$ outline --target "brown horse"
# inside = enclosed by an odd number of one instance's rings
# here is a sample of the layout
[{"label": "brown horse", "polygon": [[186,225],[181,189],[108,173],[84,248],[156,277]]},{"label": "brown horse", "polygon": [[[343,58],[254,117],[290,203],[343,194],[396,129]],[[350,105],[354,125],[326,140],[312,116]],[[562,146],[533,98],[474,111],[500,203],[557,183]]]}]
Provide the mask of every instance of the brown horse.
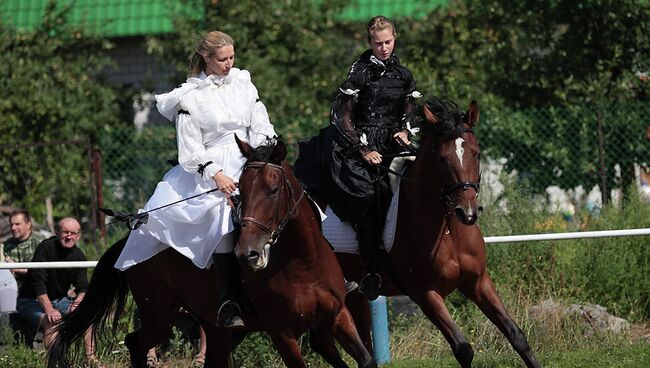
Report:
[{"label": "brown horse", "polygon": [[[461,367],[470,367],[473,359],[473,350],[454,322],[444,302],[445,297],[457,289],[473,301],[504,335],[528,367],[540,367],[529,346],[526,337],[508,314],[487,272],[485,242],[476,222],[482,209],[477,202],[480,185],[480,147],[472,130],[480,118],[478,104],[473,100],[465,115],[452,103],[433,98],[425,103],[422,109],[422,133],[421,144],[415,160],[403,175],[410,180],[401,181],[396,234],[390,254],[382,254],[382,296],[408,295],[443,334]],[[368,349],[372,349],[370,334],[370,318],[367,300],[359,293],[347,297],[347,304],[354,317],[358,329]],[[359,256],[336,253],[347,279],[358,281],[361,277]]]},{"label": "brown horse", "polygon": [[[244,337],[246,331],[233,331],[215,327],[217,310],[220,304],[217,297],[218,285],[212,269],[199,269],[186,257],[171,248],[164,250],[148,260],[121,272],[113,267],[126,242],[126,238],[112,245],[98,261],[85,297],[76,310],[63,318],[58,325],[59,334],[48,351],[48,368],[66,367],[70,365],[68,354],[72,343],[78,340],[91,325],[96,327],[95,336],[105,340],[115,336],[120,315],[123,311],[129,289],[140,311],[141,328],[128,334],[124,340],[130,354],[131,365],[136,368],[147,367],[146,356],[148,350],[171,337],[172,327],[180,307],[185,308],[200,320],[207,337],[207,347],[205,367],[227,367],[230,352]],[[243,304],[243,312],[248,328],[252,330],[258,329],[254,314]],[[112,322],[112,332],[107,329]]]},{"label": "brown horse", "polygon": [[272,145],[253,150],[248,144],[237,140],[240,150],[248,160],[239,180],[241,195],[241,232],[234,252],[244,264],[243,273],[245,288],[264,330],[268,333],[286,365],[290,367],[308,367],[301,356],[298,339],[306,330],[313,329],[310,336],[312,341],[321,340],[319,353],[334,367],[348,367],[334,347],[332,336],[353,357],[360,367],[377,367],[359,336],[351,316],[345,305],[345,289],[342,271],[329,244],[320,231],[318,215],[307,199],[305,193],[285,159],[286,149],[281,140]]},{"label": "brown horse", "polygon": [[[285,216],[282,237],[274,247],[274,257],[263,271],[245,273],[246,286],[253,302],[248,303],[242,294],[239,298],[247,330],[232,330],[215,327],[217,311],[219,307],[218,291],[221,287],[210,269],[199,269],[187,258],[170,248],[141,263],[121,272],[113,267],[127,240],[119,241],[109,248],[98,262],[85,297],[73,313],[68,314],[58,325],[59,335],[48,351],[48,368],[69,366],[68,350],[72,343],[79,340],[90,326],[96,326],[96,335],[104,337],[114,335],[129,289],[141,314],[141,328],[128,334],[125,339],[133,368],[146,367],[146,352],[169,338],[174,320],[181,306],[200,320],[207,337],[206,367],[227,367],[229,354],[242,340],[248,331],[268,331],[288,367],[306,367],[295,340],[307,329],[315,328],[310,336],[312,341],[329,339],[320,353],[335,367],[347,367],[334,347],[330,337],[335,336],[343,348],[358,362],[360,367],[376,367],[375,363],[362,342],[344,302],[345,295],[342,272],[331,249],[320,233],[318,224],[308,203],[290,195],[302,195],[302,188],[291,174],[284,177],[285,169],[272,163],[262,165],[254,162],[248,164],[242,175],[240,183],[244,197],[244,213],[264,221],[268,220],[251,207],[267,209],[265,186],[273,183],[273,179],[282,179],[272,200],[282,205],[269,213]],[[240,248],[251,240],[253,221],[244,217]],[[285,156],[284,144],[272,146],[272,156],[279,163]],[[240,143],[243,153],[257,157],[247,144]],[[109,322],[113,323],[113,334],[105,334]],[[286,205],[295,206],[288,212]]]}]

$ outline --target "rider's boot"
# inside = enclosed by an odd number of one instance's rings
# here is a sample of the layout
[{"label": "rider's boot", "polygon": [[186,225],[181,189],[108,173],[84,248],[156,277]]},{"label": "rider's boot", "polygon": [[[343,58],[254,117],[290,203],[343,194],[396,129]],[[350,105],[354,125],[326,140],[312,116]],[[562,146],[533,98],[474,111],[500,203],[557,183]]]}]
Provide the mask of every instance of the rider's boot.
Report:
[{"label": "rider's boot", "polygon": [[217,314],[217,327],[238,328],[245,327],[243,319],[241,317],[241,309],[233,297],[234,285],[236,281],[235,278],[238,273],[238,265],[234,253],[228,253],[224,254],[213,254],[214,265],[217,284],[219,307]]},{"label": "rider's boot", "polygon": [[357,222],[354,227],[356,231],[359,247],[361,262],[361,268],[363,276],[359,284],[359,290],[369,300],[374,300],[378,298],[381,286],[381,277],[378,272],[378,268],[380,241],[380,227],[372,223],[372,221]]}]

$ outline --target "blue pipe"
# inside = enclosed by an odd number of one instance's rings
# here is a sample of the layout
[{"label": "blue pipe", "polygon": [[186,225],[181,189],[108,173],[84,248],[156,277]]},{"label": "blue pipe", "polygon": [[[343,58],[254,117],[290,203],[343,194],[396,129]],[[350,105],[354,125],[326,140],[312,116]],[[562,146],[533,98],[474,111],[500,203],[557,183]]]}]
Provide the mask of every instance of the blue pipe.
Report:
[{"label": "blue pipe", "polygon": [[390,363],[390,346],[387,313],[386,297],[380,296],[375,300],[370,302],[371,317],[372,329],[371,327],[372,335],[374,356],[378,365],[384,365]]}]

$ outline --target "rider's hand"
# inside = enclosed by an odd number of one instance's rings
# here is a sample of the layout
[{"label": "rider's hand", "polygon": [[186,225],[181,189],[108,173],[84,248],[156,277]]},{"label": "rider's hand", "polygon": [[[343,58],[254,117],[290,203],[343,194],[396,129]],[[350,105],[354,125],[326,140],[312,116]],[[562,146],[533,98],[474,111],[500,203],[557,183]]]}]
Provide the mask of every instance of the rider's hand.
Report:
[{"label": "rider's hand", "polygon": [[376,151],[372,151],[363,155],[363,159],[368,163],[372,165],[376,165],[381,164],[382,160],[382,156]]},{"label": "rider's hand", "polygon": [[226,175],[222,171],[218,171],[212,178],[217,186],[218,190],[222,192],[228,196],[233,195],[231,194],[237,190],[236,185],[232,178]]},{"label": "rider's hand", "polygon": [[409,135],[409,134],[408,130],[404,130],[399,132],[398,132],[393,135],[393,138],[397,138],[399,139],[407,145],[408,145],[411,143],[408,137]]}]

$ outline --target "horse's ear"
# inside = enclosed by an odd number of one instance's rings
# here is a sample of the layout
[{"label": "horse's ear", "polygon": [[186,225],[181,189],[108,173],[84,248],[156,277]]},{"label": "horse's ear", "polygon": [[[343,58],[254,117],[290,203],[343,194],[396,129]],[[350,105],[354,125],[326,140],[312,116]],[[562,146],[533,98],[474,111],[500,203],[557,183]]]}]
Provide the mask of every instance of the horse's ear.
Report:
[{"label": "horse's ear", "polygon": [[424,105],[423,110],[426,120],[433,124],[435,124],[439,123],[440,119],[433,113],[430,111],[426,105]]},{"label": "horse's ear", "polygon": [[276,140],[275,146],[271,155],[269,161],[273,163],[281,163],[286,157],[287,152],[285,144],[281,141],[281,140],[277,139]]},{"label": "horse's ear", "polygon": [[239,139],[237,134],[235,134],[235,139],[238,146],[243,156],[249,159],[253,152],[253,148],[247,143]]},{"label": "horse's ear", "polygon": [[464,117],[464,123],[465,123],[471,127],[473,127],[478,123],[479,119],[479,108],[478,103],[474,100],[472,100],[470,104],[469,108]]}]

